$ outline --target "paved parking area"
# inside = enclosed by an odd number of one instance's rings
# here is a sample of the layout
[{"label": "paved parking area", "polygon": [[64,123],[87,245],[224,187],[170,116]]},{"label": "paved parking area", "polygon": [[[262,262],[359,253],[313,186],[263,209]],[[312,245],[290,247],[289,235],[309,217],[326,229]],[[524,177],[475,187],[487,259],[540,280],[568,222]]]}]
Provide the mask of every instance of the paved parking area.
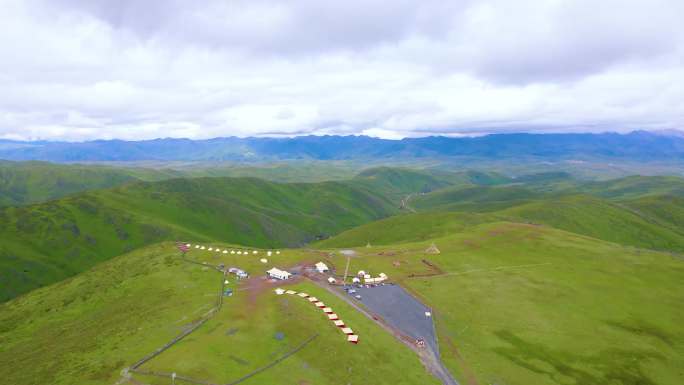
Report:
[{"label": "paved parking area", "polygon": [[364,287],[360,288],[353,288],[357,291],[353,295],[361,295],[361,300],[353,299],[362,303],[372,312],[385,319],[388,324],[409,336],[416,339],[422,338],[437,355],[439,351],[436,340],[434,326],[431,317],[426,317],[425,312],[432,311],[416,299],[407,292],[400,285],[385,285],[368,288]]}]

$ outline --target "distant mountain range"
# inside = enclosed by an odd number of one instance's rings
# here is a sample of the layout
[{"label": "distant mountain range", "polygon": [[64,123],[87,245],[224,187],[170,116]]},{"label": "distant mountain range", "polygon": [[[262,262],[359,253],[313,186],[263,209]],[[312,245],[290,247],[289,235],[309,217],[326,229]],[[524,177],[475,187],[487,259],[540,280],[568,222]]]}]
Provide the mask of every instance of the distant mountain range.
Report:
[{"label": "distant mountain range", "polygon": [[399,158],[463,157],[486,158],[516,158],[523,157],[572,159],[593,158],[624,158],[642,160],[684,159],[684,137],[680,131],[664,131],[656,132],[637,131],[626,134],[608,133],[592,134],[588,133],[572,134],[495,134],[478,137],[431,137],[390,140],[359,136],[305,136],[289,138],[243,138],[231,137],[202,140],[178,139],[160,139],[140,141],[102,140],[83,142],[21,141],[0,140],[0,159],[11,160],[38,160],[58,162],[117,161],[263,161],[299,159],[332,160]]}]

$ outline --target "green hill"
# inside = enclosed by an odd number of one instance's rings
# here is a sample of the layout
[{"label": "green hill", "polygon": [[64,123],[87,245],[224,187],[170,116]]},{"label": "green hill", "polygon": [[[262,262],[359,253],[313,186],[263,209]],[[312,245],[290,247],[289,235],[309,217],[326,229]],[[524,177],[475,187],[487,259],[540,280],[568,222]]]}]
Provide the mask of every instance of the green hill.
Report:
[{"label": "green hill", "polygon": [[433,175],[426,171],[400,168],[380,167],[364,170],[347,183],[358,186],[362,186],[373,192],[384,195],[397,202],[409,194],[430,191],[443,187],[448,186],[452,184],[448,177],[438,177]]},{"label": "green hill", "polygon": [[467,187],[457,186],[437,190],[431,193],[417,196],[411,200],[410,205],[420,211],[436,210],[465,211],[483,212],[497,210],[519,204],[524,203],[537,198],[543,197],[542,193],[535,192],[519,186],[469,186]]},{"label": "green hill", "polygon": [[460,232],[478,224],[495,220],[485,215],[469,213],[453,212],[430,212],[428,213],[420,213],[399,215],[362,225],[343,232],[331,238],[314,243],[315,247],[328,248],[357,247],[365,246],[369,243],[373,245],[383,245],[422,241],[434,238],[441,237]]},{"label": "green hill", "polygon": [[576,191],[601,197],[613,199],[633,199],[646,196],[655,195],[665,195],[684,196],[684,179],[680,177],[670,176],[631,176],[623,178],[602,181],[585,183],[577,187]]},{"label": "green hill", "polygon": [[[663,250],[684,251],[684,227],[674,228],[652,220],[653,216],[644,216],[624,205],[589,196],[576,195],[538,201],[517,206],[497,212],[497,215],[515,220],[543,224],[568,231],[621,244],[657,250]],[[673,216],[682,214],[681,209],[679,213],[672,213]]]},{"label": "green hill", "polygon": [[36,203],[58,198],[66,195],[83,191],[111,187],[138,180],[125,170],[105,167],[74,165],[61,165],[42,162],[14,162],[0,161],[0,206],[10,206]]},{"label": "green hill", "polygon": [[[383,272],[429,306],[437,329],[441,358],[460,383],[527,385],[586,384],[679,384],[684,358],[684,312],[679,305],[684,287],[684,262],[668,254],[635,249],[547,227],[497,221],[455,228],[418,242],[356,248],[357,256],[350,259],[350,271]],[[150,246],[113,259],[69,279],[34,291],[0,305],[0,375],[7,384],[26,385],[39,383],[99,385],[116,383],[123,369],[199,321],[214,306],[223,276],[206,266],[183,263],[171,242]],[[268,385],[286,382],[318,384],[360,383],[395,384],[436,383],[409,348],[328,290],[303,278],[289,283],[287,288],[311,293],[331,307],[360,335],[360,345],[350,345],[320,312],[297,296],[276,296],[272,289],[281,283],[269,285],[258,277],[267,267],[254,258],[192,249],[188,254],[191,259],[242,267],[255,277],[247,281],[229,280],[235,295],[224,298],[222,310],[185,339],[144,364],[140,369],[181,375],[213,383],[229,383],[254,370],[270,364],[313,335],[318,336],[298,352],[244,382]],[[271,257],[271,263],[282,268],[317,261],[323,254],[331,266],[343,267],[348,259],[339,253],[328,255],[328,250],[289,249]],[[133,381],[154,385],[169,384],[169,379],[133,373]],[[390,231],[409,233],[418,222],[406,220],[403,231],[398,224]],[[424,251],[433,241],[442,253],[425,255]],[[391,219],[419,218],[427,214],[412,214]]]},{"label": "green hill", "polygon": [[684,229],[684,197],[665,195],[651,195],[646,197],[625,201],[621,203],[624,207],[628,207],[636,213],[652,222],[662,226],[671,228],[675,231],[680,232]]},{"label": "green hill", "polygon": [[[16,385],[50,384],[111,385],[121,378],[121,371],[163,345],[206,316],[216,303],[224,277],[212,268],[183,262],[173,243],[164,243],[143,248],[105,262],[81,274],[0,305],[0,373],[4,383]],[[142,366],[142,370],[171,371],[220,384],[231,382],[280,358],[307,339],[316,336],[305,348],[245,383],[260,384],[278,384],[285,378],[293,378],[299,383],[322,384],[363,383],[372,375],[376,384],[438,384],[425,371],[415,354],[398,340],[335,296],[308,282],[288,287],[314,294],[337,311],[363,340],[358,346],[348,343],[345,336],[315,307],[299,297],[287,298],[274,295],[271,287],[242,292],[246,285],[231,278],[227,286],[235,291],[234,297],[224,297],[222,309],[195,332],[171,348]],[[219,258],[229,266],[239,266],[256,275],[263,265],[255,258],[245,262],[246,257],[190,252],[190,256],[217,263]],[[292,264],[316,256],[303,250],[287,251],[269,258],[280,266]],[[171,380],[134,374],[134,378],[147,384],[168,384]]]},{"label": "green hill", "polygon": [[301,245],[318,238],[324,238],[357,225],[388,216],[396,212],[394,205],[385,198],[349,184],[332,182],[316,183],[282,184],[247,178],[197,178],[193,179],[173,179],[160,182],[140,182],[111,189],[94,191],[34,205],[0,209],[0,300],[5,300],[32,289],[64,278],[84,270],[104,260],[139,247],[163,240],[190,238],[201,240],[219,240],[253,246],[276,247]]}]

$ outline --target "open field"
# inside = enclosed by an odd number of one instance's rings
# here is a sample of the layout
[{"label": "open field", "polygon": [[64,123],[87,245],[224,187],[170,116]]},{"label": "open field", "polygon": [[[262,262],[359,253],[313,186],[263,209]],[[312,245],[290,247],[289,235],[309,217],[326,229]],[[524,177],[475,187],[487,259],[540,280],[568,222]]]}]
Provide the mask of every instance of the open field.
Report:
[{"label": "open field", "polygon": [[[684,299],[684,261],[679,257],[626,247],[539,226],[504,223],[491,223],[474,227],[468,231],[434,240],[442,253],[438,255],[426,255],[422,252],[431,242],[411,243],[358,249],[360,256],[351,260],[352,270],[362,268],[385,272],[399,281],[434,309],[443,359],[461,381],[472,379],[467,383],[544,384],[676,384],[682,381],[684,361],[684,313],[679,305]],[[429,260],[439,271],[420,262],[421,257]],[[450,341],[458,351],[458,359],[450,348]]]},{"label": "open field", "polygon": [[[684,260],[671,255],[627,247],[545,227],[504,222],[479,223],[453,233],[420,242],[356,248],[357,255],[350,258],[350,271],[367,270],[386,273],[434,310],[440,352],[447,366],[462,384],[679,384],[684,374],[684,313],[680,305],[684,299]],[[165,243],[118,257],[72,279],[27,294],[0,306],[0,360],[11,363],[0,374],[15,384],[32,384],[39,380],[57,384],[67,383],[100,384],[116,382],[120,370],[172,338],[214,305],[221,275],[206,267],[181,263],[174,245]],[[223,310],[186,338],[139,369],[169,372],[224,383],[238,378],[265,365],[315,334],[319,335],[302,350],[244,383],[277,384],[285,376],[301,383],[364,383],[370,375],[388,383],[414,383],[432,380],[411,350],[338,298],[304,280],[282,287],[308,291],[329,305],[362,337],[359,346],[350,345],[320,312],[297,296],[275,296],[272,285],[252,285],[253,279],[239,283],[229,276],[235,295],[225,299]],[[238,266],[257,276],[272,266],[287,267],[324,260],[340,275],[348,258],[335,250],[288,249],[270,257],[268,265],[258,262],[265,253],[242,255],[192,250],[188,256],[212,265]],[[134,374],[134,378],[153,384],[164,384],[163,379]],[[434,241],[442,253],[429,255],[423,251]]]}]

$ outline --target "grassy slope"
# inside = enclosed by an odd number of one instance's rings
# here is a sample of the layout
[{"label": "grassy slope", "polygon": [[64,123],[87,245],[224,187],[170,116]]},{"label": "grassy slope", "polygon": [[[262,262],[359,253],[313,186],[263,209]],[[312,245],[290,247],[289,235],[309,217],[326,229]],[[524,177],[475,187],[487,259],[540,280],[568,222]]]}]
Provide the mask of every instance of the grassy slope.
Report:
[{"label": "grassy slope", "polygon": [[635,199],[641,197],[655,195],[667,195],[684,196],[684,179],[680,177],[670,176],[630,176],[628,177],[597,182],[591,182],[577,186],[577,191],[606,198],[615,199]]},{"label": "grassy slope", "polygon": [[366,191],[344,184],[329,182],[314,184],[280,184],[245,178],[197,178],[188,180],[178,179],[152,183],[138,183],[113,189],[90,192],[40,204],[0,210],[0,256],[0,299],[6,300],[33,288],[59,280],[88,268],[99,262],[132,249],[159,241],[187,237],[203,240],[222,240],[249,245],[269,247],[301,245],[319,236],[328,236],[354,226],[390,215],[396,210],[389,201]]},{"label": "grassy slope", "polygon": [[[563,174],[544,174],[517,179],[528,184],[495,186],[456,186],[439,189],[416,197],[410,201],[410,206],[423,212],[434,211],[444,211],[483,213],[501,218],[518,221],[539,223],[613,242],[658,250],[684,251],[684,212],[681,208],[683,201],[679,194],[684,191],[684,179],[676,177],[631,177],[599,182],[581,183],[575,182],[573,187],[549,187],[547,182],[556,180],[564,181]],[[586,191],[594,195],[577,194],[577,191]]]},{"label": "grassy slope", "polygon": [[[469,227],[462,232],[427,241],[357,249],[362,255],[351,260],[351,272],[360,269],[384,272],[407,287],[434,308],[443,358],[462,383],[471,383],[468,378],[475,378],[478,383],[533,384],[677,384],[681,382],[684,356],[684,311],[677,304],[684,300],[684,261],[666,254],[629,248],[550,228],[530,225],[495,222]],[[408,278],[412,274],[431,274],[431,269],[419,261],[425,257],[447,273],[439,276]],[[434,241],[441,250],[440,255],[426,255],[422,252]],[[448,347],[448,339],[458,348],[460,359]],[[344,256],[334,258],[335,265],[343,266]],[[394,229],[388,228],[385,238],[391,239]]]},{"label": "grassy slope", "polygon": [[[474,224],[425,241],[358,248],[359,256],[351,259],[350,271],[361,269],[385,273],[408,288],[433,308],[443,358],[462,383],[469,384],[473,377],[478,383],[535,384],[680,384],[684,360],[684,311],[679,305],[684,298],[684,260],[666,254],[630,248],[547,227],[501,222]],[[111,384],[122,367],[135,360],[141,353],[155,347],[210,306],[216,272],[176,264],[172,244],[149,247],[105,263],[70,280],[35,291],[0,306],[0,361],[12,363],[0,368],[0,375],[12,384],[53,383]],[[283,378],[319,384],[364,383],[372,376],[374,383],[418,383],[432,380],[409,351],[329,294],[308,284],[300,286],[330,304],[362,337],[362,343],[356,347],[340,342],[340,335],[314,310],[299,303],[297,297],[277,297],[270,291],[254,298],[251,291],[236,290],[236,295],[226,301],[227,309],[187,339],[143,367],[226,382],[260,366],[316,331],[321,334],[314,344],[247,384],[281,383]],[[322,255],[314,250],[286,250],[265,266],[254,256],[247,257],[192,250],[190,256],[203,261],[241,266],[256,275],[272,265],[289,267],[298,261],[316,262]],[[337,254],[325,258],[331,266],[343,267],[347,258]],[[379,226],[375,230],[391,240],[398,228]],[[441,250],[439,255],[424,255],[423,250],[434,241]],[[420,261],[425,257],[445,273],[428,277],[436,272]],[[144,377],[143,381],[158,385],[166,382]],[[285,333],[282,342],[273,338],[276,332]],[[448,345],[453,342],[459,354],[458,358]]]},{"label": "grassy slope", "polygon": [[617,243],[658,250],[667,250],[684,251],[684,228],[675,229],[664,226],[624,206],[597,198],[579,195],[546,200],[526,204],[510,208],[496,213],[504,217],[548,225],[561,229]]},{"label": "grassy slope", "polygon": [[[167,243],[147,247],[104,263],[74,278],[37,290],[0,306],[0,374],[5,382],[17,385],[43,383],[58,384],[112,384],[118,379],[120,370],[162,345],[211,308],[222,275],[200,266],[181,263],[174,245]],[[324,384],[363,383],[372,377],[376,384],[411,384],[419,382],[437,384],[425,372],[415,355],[407,348],[340,300],[310,284],[302,283],[295,288],[306,290],[333,307],[362,338],[358,346],[347,343],[342,333],[327,320],[321,311],[299,297],[278,297],[270,289],[252,299],[256,292],[236,290],[234,296],[226,299],[223,310],[196,332],[163,354],[143,365],[142,369],[178,372],[192,377],[226,383],[270,362],[315,333],[320,335],[300,352],[244,384],[280,384],[285,377],[299,383]],[[194,251],[189,256],[215,263],[219,261],[240,266],[256,274],[265,267],[255,258]],[[270,258],[276,265],[285,266],[317,255],[303,251],[287,250]],[[165,384],[169,381],[136,376],[148,384]],[[283,333],[283,340],[274,339],[275,333]],[[231,279],[230,287],[237,289],[236,282]]]},{"label": "grassy slope", "polygon": [[22,205],[40,202],[87,190],[107,188],[138,180],[125,170],[106,167],[71,165],[61,165],[42,162],[12,162],[0,161],[0,206]]},{"label": "grassy slope", "polygon": [[88,272],[50,286],[35,290],[28,294],[0,306],[0,371],[4,382],[14,384],[102,384],[113,383],[121,369],[160,346],[180,332],[184,326],[208,310],[215,299],[205,295],[215,292],[219,282],[217,278],[207,280],[209,273],[179,262],[176,254],[170,253],[171,245],[157,245],[125,255],[100,265]]},{"label": "grassy slope", "polygon": [[447,211],[470,211],[481,212],[497,210],[523,203],[542,197],[541,193],[535,192],[519,186],[457,186],[438,190],[431,193],[418,196],[410,201],[410,206],[422,211],[434,210]]},{"label": "grassy slope", "polygon": [[356,186],[360,186],[388,197],[392,200],[397,203],[408,194],[422,192],[430,191],[451,185],[451,182],[446,178],[436,177],[425,171],[384,167],[379,167],[363,171],[350,181],[348,183]]},{"label": "grassy slope", "polygon": [[395,216],[356,227],[341,233],[331,238],[315,243],[315,247],[330,248],[355,247],[365,246],[369,243],[373,245],[387,245],[391,244],[421,241],[456,233],[461,232],[472,226],[493,220],[489,216],[477,214],[456,212],[448,212],[438,213],[426,213],[408,214]]}]

